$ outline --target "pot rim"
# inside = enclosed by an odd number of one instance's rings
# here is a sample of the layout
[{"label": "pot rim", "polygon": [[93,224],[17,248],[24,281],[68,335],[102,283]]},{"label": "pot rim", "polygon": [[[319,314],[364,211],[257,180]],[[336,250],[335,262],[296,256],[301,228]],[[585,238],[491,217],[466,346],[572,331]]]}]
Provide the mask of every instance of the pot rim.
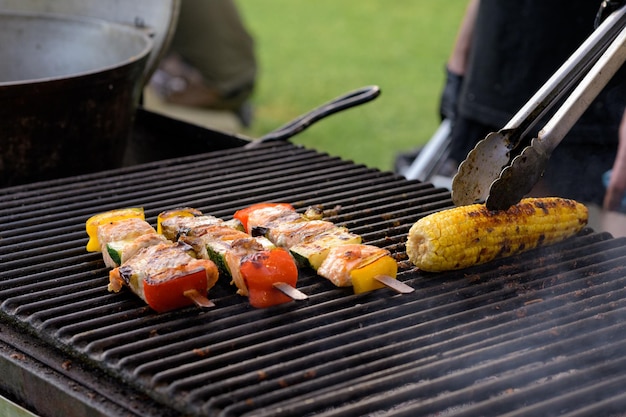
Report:
[{"label": "pot rim", "polygon": [[59,13],[39,12],[5,11],[0,11],[0,19],[5,16],[8,17],[23,18],[43,20],[55,20],[59,22],[65,22],[70,21],[83,24],[87,24],[93,27],[110,28],[123,33],[138,37],[144,41],[144,46],[139,52],[125,59],[119,61],[114,64],[102,66],[91,70],[70,73],[63,75],[38,78],[23,79],[15,81],[0,81],[0,87],[5,87],[29,84],[51,82],[61,80],[65,80],[99,74],[105,72],[115,70],[147,58],[154,47],[154,42],[151,36],[140,28],[92,17],[80,16]]}]

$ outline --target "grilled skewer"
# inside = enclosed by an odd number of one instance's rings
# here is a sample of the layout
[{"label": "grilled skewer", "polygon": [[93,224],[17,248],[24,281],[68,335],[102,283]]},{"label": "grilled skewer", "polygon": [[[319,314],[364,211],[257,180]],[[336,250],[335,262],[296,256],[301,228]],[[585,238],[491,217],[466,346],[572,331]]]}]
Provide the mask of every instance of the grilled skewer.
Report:
[{"label": "grilled skewer", "polygon": [[218,266],[221,274],[232,279],[232,283],[237,286],[239,295],[247,296],[252,306],[261,308],[288,302],[293,299],[298,300],[307,299],[306,295],[295,288],[298,276],[297,266],[288,252],[276,246],[263,237],[253,237],[244,232],[240,223],[236,220],[227,222],[213,216],[203,215],[200,211],[190,208],[179,208],[161,213],[158,217],[158,228],[169,239],[186,243],[192,246],[200,257],[213,260]]},{"label": "grilled skewer", "polygon": [[93,216],[87,220],[86,229],[90,238],[87,246],[89,251],[100,251],[107,266],[115,269],[110,270],[108,291],[119,292],[123,286],[127,286],[153,309],[158,312],[164,312],[194,304],[204,308],[215,306],[206,296],[208,291],[217,281],[217,268],[213,262],[194,258],[195,254],[189,245],[171,243],[157,233],[145,220],[143,208],[130,208],[110,211]]},{"label": "grilled skewer", "polygon": [[[320,215],[311,209],[304,215],[298,214],[291,205],[284,203],[260,203],[238,211],[233,216],[242,222],[245,229],[253,235],[261,235],[269,238],[272,242],[289,250],[301,265],[313,268],[321,276],[325,277],[338,286],[352,286],[356,294],[385,287],[391,280],[395,280],[397,272],[397,264],[388,251],[374,246],[362,244],[361,237],[331,223],[320,219]],[[414,289],[396,280],[392,288],[403,293],[412,292]]]}]

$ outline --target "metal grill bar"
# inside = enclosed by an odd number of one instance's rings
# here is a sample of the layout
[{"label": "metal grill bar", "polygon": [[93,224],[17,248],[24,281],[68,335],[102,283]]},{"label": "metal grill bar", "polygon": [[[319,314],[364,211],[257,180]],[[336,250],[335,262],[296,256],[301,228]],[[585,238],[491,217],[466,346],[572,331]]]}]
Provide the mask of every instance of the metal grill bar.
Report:
[{"label": "metal grill bar", "polygon": [[[449,192],[289,144],[271,143],[252,150],[230,149],[68,179],[7,189],[0,192],[0,318],[29,333],[51,349],[67,353],[77,361],[163,404],[169,411],[199,416],[355,415],[513,415],[602,414],[624,405],[626,370],[626,324],[626,240],[589,231],[556,246],[461,271],[437,274],[420,273],[409,265],[403,247],[409,227],[420,217],[451,206]],[[385,289],[358,295],[334,286],[308,270],[301,270],[298,286],[310,299],[255,311],[226,283],[220,282],[209,294],[217,307],[206,312],[191,308],[157,315],[129,292],[107,293],[108,272],[98,254],[85,252],[84,220],[95,213],[120,207],[143,206],[152,224],[160,211],[186,205],[226,219],[247,204],[269,200],[290,202],[300,209],[319,204],[335,213],[329,219],[362,235],[366,242],[389,248],[400,263],[399,279],[416,288],[414,294],[400,295]]]}]

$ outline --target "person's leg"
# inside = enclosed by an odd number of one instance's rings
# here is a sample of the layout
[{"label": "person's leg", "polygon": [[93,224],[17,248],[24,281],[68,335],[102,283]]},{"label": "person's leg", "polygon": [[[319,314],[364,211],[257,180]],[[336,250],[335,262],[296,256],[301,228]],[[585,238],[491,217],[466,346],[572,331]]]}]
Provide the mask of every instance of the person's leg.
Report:
[{"label": "person's leg", "polygon": [[183,0],[175,33],[167,55],[160,64],[150,83],[156,92],[167,102],[180,105],[232,111],[237,115],[244,126],[249,126],[253,115],[248,100],[253,91],[256,78],[257,68],[253,39],[245,28],[234,3],[230,0],[213,0],[209,1]]},{"label": "person's leg", "polygon": [[257,66],[253,39],[247,30],[234,2],[230,0],[182,0],[180,14],[176,30],[170,49],[180,55],[183,60],[198,70],[204,78],[207,85],[215,88],[224,96],[233,95],[237,90],[250,89],[254,84],[256,78]]}]

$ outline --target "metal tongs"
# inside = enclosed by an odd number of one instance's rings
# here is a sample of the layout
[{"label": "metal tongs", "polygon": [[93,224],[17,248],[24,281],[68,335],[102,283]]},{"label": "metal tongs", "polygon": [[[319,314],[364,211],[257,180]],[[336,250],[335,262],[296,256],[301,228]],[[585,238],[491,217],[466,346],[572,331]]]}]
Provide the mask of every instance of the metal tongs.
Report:
[{"label": "metal tongs", "polygon": [[[452,198],[455,205],[460,206],[484,201],[489,210],[504,210],[517,203],[532,189],[543,173],[552,152],[621,66],[626,58],[626,5],[610,14],[540,89],[500,131],[491,133],[479,142],[460,165],[452,184]],[[516,157],[513,152],[536,124],[556,103],[570,91],[572,92],[531,142]]]}]

